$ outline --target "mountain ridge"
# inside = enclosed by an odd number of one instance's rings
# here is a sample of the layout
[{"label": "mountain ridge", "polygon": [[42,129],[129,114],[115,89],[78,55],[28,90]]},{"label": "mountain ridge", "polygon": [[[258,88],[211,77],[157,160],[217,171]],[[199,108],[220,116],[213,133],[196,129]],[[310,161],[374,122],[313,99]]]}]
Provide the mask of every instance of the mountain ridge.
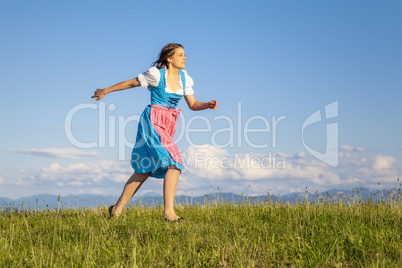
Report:
[{"label": "mountain ridge", "polygon": [[[374,191],[364,187],[349,190],[341,189],[331,189],[318,194],[318,201],[316,193],[297,192],[283,195],[261,195],[253,196],[246,194],[240,194],[216,192],[199,196],[180,195],[175,197],[175,203],[180,204],[196,205],[205,204],[215,204],[219,202],[239,203],[246,202],[259,203],[268,201],[289,203],[302,202],[308,197],[309,202],[320,202],[333,200],[338,201],[341,197],[345,202],[354,199],[354,202],[363,201],[367,201],[371,199],[375,202],[382,199],[387,200],[390,193],[397,194],[399,189],[395,188]],[[47,194],[40,194],[27,197],[12,199],[4,197],[0,197],[0,207],[2,210],[7,209],[20,210],[29,209],[53,209],[82,208],[107,206],[117,203],[118,196],[89,194],[73,195],[62,196]],[[133,197],[134,198],[128,203],[132,205],[151,206],[163,205],[163,196],[150,196],[146,194],[142,196],[138,195]]]}]

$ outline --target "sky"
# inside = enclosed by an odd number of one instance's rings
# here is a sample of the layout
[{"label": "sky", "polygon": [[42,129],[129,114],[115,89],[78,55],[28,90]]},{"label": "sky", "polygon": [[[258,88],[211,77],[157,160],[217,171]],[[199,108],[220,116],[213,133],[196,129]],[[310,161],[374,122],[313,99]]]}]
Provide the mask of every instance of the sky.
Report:
[{"label": "sky", "polygon": [[[171,42],[183,44],[187,59],[186,70],[194,81],[195,99],[203,102],[218,100],[218,110],[191,111],[183,100],[178,104],[181,111],[175,138],[184,162],[177,193],[198,196],[218,191],[252,195],[281,194],[303,191],[307,188],[309,192],[366,187],[377,190],[399,187],[402,167],[402,3],[398,1],[285,1],[8,1],[0,0],[0,197],[17,198],[44,193],[58,195],[100,194],[118,196],[133,171],[129,162],[139,117],[150,101],[149,89],[139,87],[111,93],[97,103],[91,97],[95,90],[134,78],[148,69],[157,58],[163,46]],[[162,180],[149,178],[137,195],[162,196]]]}]

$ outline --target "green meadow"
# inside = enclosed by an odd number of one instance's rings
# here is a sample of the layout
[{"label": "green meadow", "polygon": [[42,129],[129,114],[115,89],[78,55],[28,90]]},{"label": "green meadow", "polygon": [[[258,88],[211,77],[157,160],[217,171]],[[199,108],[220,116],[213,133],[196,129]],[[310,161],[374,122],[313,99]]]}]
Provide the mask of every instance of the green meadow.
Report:
[{"label": "green meadow", "polygon": [[180,222],[166,222],[163,218],[163,209],[161,205],[151,206],[140,204],[127,207],[120,219],[109,218],[107,207],[87,209],[70,208],[49,210],[30,210],[4,209],[0,214],[0,267],[402,267],[402,195],[399,188],[399,193],[394,194],[378,192],[379,200],[372,199],[362,202],[357,191],[355,198],[342,199],[320,198],[293,203],[273,202],[271,198],[254,202],[249,198],[241,203],[229,203],[216,198],[194,206],[179,203],[176,207],[177,214],[186,219]]}]

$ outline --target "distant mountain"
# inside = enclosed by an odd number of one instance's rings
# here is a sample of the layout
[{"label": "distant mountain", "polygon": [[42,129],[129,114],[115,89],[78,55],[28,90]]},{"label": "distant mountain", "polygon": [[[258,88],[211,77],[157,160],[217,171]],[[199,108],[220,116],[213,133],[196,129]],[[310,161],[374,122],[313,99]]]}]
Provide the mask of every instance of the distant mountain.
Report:
[{"label": "distant mountain", "polygon": [[[372,200],[377,203],[380,200],[387,200],[398,193],[398,189],[394,188],[381,191],[372,191],[367,188],[360,188],[358,194],[356,190],[343,190],[333,189],[320,194],[312,193],[299,192],[283,195],[266,195],[256,196],[240,195],[232,193],[216,193],[195,197],[185,195],[176,197],[176,203],[181,204],[196,205],[213,204],[225,202],[230,203],[237,203],[248,202],[253,203],[274,202],[272,203],[280,202],[293,204],[297,202],[306,202],[308,197],[308,202],[338,202],[342,199],[344,203],[349,203]],[[42,194],[33,196],[20,198],[15,200],[8,198],[0,197],[0,210],[22,210],[26,209],[31,210],[55,209],[101,207],[117,203],[118,197],[114,196],[90,195],[76,195],[60,196],[60,201],[57,195]],[[163,205],[163,197],[147,196],[136,196],[131,200],[130,205],[151,206]]]}]

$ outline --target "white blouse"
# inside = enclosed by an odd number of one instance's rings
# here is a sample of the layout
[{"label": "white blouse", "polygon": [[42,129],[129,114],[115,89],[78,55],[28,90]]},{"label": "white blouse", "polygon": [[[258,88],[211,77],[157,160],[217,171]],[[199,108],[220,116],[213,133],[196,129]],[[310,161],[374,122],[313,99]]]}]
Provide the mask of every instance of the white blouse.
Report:
[{"label": "white blouse", "polygon": [[[146,71],[138,75],[138,78],[142,87],[148,88],[151,86],[156,87],[159,85],[160,79],[160,71],[154,66],[153,66]],[[194,83],[192,78],[188,75],[186,70],[182,70],[185,76],[186,86],[184,90],[184,95],[193,95],[194,93],[193,87]],[[176,92],[175,92],[166,86],[165,88],[165,92],[167,93],[171,93],[183,95],[183,88],[182,79],[179,79],[179,82],[181,89]],[[167,78],[167,70],[165,73],[165,81]]]}]

